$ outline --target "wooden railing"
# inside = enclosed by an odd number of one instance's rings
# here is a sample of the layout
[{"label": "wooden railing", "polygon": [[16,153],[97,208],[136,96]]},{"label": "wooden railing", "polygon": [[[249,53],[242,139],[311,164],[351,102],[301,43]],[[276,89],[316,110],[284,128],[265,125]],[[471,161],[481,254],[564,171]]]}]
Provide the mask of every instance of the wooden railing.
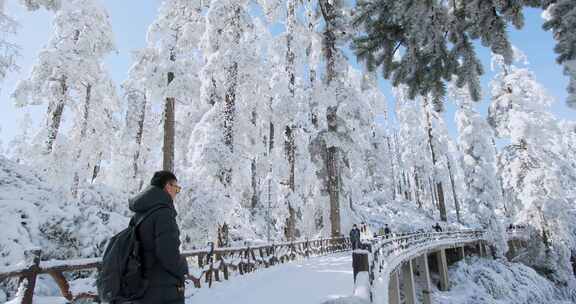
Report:
[{"label": "wooden railing", "polygon": [[[259,268],[265,268],[297,259],[349,250],[351,246],[348,238],[341,238],[319,239],[263,245],[251,247],[219,248],[210,247],[205,249],[183,252],[189,264],[190,273],[187,279],[191,280],[195,288],[201,288],[203,280],[210,287],[214,281],[228,280],[234,274],[243,275]],[[70,290],[70,285],[63,273],[86,270],[95,270],[100,267],[101,259],[97,258],[89,259],[40,261],[42,250],[32,250],[25,253],[27,262],[22,265],[0,269],[0,281],[12,278],[19,278],[19,287],[17,296],[22,304],[31,304],[33,299],[37,276],[41,274],[49,274],[57,284],[63,297],[70,301],[81,299],[97,299],[96,291],[74,295]]]},{"label": "wooden railing", "polygon": [[406,259],[417,255],[425,251],[439,246],[450,247],[454,247],[461,246],[462,244],[484,240],[484,230],[457,230],[459,231],[435,232],[413,233],[402,234],[391,238],[377,238],[372,244],[372,252],[373,256],[370,268],[371,272],[370,276],[372,280],[375,275],[375,271],[388,273],[395,268]]}]

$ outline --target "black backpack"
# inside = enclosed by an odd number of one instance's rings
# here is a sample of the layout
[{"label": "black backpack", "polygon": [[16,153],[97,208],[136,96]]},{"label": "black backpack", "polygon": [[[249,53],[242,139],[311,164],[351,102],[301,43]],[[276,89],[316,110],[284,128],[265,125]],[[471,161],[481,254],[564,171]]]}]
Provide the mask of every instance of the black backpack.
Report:
[{"label": "black backpack", "polygon": [[109,241],[103,256],[102,261],[97,280],[97,287],[100,300],[107,303],[120,303],[142,298],[148,287],[148,280],[143,275],[142,259],[140,253],[140,246],[137,234],[137,229],[142,222],[149,216],[156,211],[163,208],[169,208],[166,206],[159,206],[150,210],[145,214],[134,224],[132,219],[128,227],[111,238]]}]

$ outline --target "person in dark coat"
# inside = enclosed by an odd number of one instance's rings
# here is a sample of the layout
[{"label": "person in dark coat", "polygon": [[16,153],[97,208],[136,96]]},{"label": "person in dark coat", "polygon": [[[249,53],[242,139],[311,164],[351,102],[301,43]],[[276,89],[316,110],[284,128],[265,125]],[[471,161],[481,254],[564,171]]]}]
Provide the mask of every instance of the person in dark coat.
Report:
[{"label": "person in dark coat", "polygon": [[142,256],[144,277],[149,280],[149,286],[143,298],[133,303],[144,304],[184,304],[184,289],[185,277],[188,273],[188,266],[185,259],[180,254],[180,232],[176,220],[176,211],[174,207],[174,201],[181,188],[177,183],[176,175],[168,171],[160,171],[155,173],[151,181],[151,185],[129,201],[129,209],[136,213],[131,220],[135,222],[148,211],[159,206],[165,206],[151,213],[138,227],[137,236],[140,241],[140,248]]},{"label": "person in dark coat", "polygon": [[435,223],[437,224],[431,227],[437,232],[442,232],[442,227],[438,224],[440,223]]},{"label": "person in dark coat", "polygon": [[358,249],[360,246],[360,231],[355,223],[349,234],[353,250]]},{"label": "person in dark coat", "polygon": [[390,228],[389,228],[388,224],[385,224],[384,231],[384,233],[387,239],[390,236],[391,232]]}]

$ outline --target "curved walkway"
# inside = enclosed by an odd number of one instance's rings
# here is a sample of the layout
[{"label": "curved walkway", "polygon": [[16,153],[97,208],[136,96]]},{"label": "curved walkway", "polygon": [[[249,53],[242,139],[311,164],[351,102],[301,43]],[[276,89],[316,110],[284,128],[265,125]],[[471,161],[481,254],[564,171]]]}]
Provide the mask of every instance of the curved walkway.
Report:
[{"label": "curved walkway", "polygon": [[241,279],[234,279],[215,284],[212,288],[204,288],[200,289],[188,288],[186,303],[194,304],[320,304],[327,300],[352,295],[353,283],[352,264],[350,251],[331,255],[316,257],[284,264],[266,269],[262,269],[252,273],[244,275]]}]

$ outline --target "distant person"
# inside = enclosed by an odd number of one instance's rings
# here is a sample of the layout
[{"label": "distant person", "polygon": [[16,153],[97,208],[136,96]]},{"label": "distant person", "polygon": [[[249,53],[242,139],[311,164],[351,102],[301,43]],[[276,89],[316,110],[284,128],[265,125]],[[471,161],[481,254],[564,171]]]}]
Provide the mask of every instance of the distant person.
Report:
[{"label": "distant person", "polygon": [[384,226],[381,226],[379,230],[378,229],[378,233],[380,236],[384,236],[385,232],[384,231]]},{"label": "distant person", "polygon": [[442,228],[439,224],[438,222],[433,226],[431,227],[437,232],[442,232]]},{"label": "distant person", "polygon": [[385,224],[384,231],[384,233],[387,239],[390,236],[391,232],[390,228],[389,228],[388,224]]},{"label": "distant person", "polygon": [[357,226],[358,225],[354,224],[349,234],[352,247],[353,250],[358,249],[359,249],[360,245],[360,231]]},{"label": "distant person", "polygon": [[150,186],[129,201],[129,208],[136,213],[131,221],[136,221],[150,210],[158,208],[143,221],[137,230],[137,236],[140,241],[140,249],[143,256],[143,276],[149,280],[149,286],[143,297],[133,302],[139,304],[184,304],[184,295],[185,277],[189,271],[186,261],[180,254],[180,232],[176,220],[176,212],[174,204],[177,195],[181,190],[176,177],[171,171],[159,171],[153,174]]}]

